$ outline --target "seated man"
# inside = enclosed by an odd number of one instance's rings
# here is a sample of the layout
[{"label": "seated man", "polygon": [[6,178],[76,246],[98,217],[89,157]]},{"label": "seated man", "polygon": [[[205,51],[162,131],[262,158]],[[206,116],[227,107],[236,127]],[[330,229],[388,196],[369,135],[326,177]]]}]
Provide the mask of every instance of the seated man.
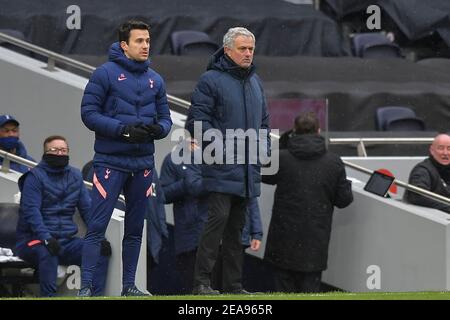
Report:
[{"label": "seated man", "polygon": [[[438,134],[435,138],[429,149],[429,157],[416,165],[412,170],[409,177],[409,184],[428,190],[446,197],[450,197],[450,136],[446,134]],[[409,203],[413,204],[438,209],[450,213],[450,206],[435,200],[423,196],[417,193],[405,190],[404,200]]]},{"label": "seated man", "polygon": [[[80,171],[69,165],[69,149],[65,138],[61,136],[50,136],[44,142],[44,154],[40,163],[34,168],[23,175],[19,180],[19,188],[22,193],[16,237],[17,241],[16,246],[19,257],[37,267],[39,271],[40,287],[41,296],[56,296],[56,288],[57,268],[58,264],[67,265],[81,265],[81,255],[83,240],[75,236],[79,230],[73,219],[77,207],[86,225],[89,221],[88,215],[91,202],[89,194],[84,185]],[[102,244],[102,257],[99,262],[94,283],[94,295],[102,295],[104,290],[109,259],[111,248],[105,239]]]},{"label": "seated man", "polygon": [[[24,145],[19,139],[20,132],[19,127],[19,123],[13,116],[9,115],[0,115],[0,149],[7,152],[14,154],[18,156],[29,160],[33,161],[35,160],[28,155]],[[28,171],[28,167],[12,161],[11,162],[10,168],[18,172],[23,173]],[[3,163],[3,159],[4,158],[0,157],[0,165],[4,164]]]}]

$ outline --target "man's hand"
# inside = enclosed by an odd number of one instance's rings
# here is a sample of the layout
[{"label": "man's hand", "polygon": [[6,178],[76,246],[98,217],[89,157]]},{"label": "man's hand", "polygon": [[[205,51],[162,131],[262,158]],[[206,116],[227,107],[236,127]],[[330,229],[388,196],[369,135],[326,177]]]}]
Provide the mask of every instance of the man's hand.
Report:
[{"label": "man's hand", "polygon": [[251,242],[250,247],[252,251],[258,251],[260,247],[261,241],[256,239],[252,239]]},{"label": "man's hand", "polygon": [[154,124],[150,125],[146,125],[145,128],[146,129],[149,136],[153,139],[157,137],[161,134],[163,130],[161,126],[162,125],[157,124]]},{"label": "man's hand", "polygon": [[61,248],[59,243],[56,239],[52,237],[52,238],[43,241],[46,247],[52,256],[57,256],[59,253]]},{"label": "man's hand", "polygon": [[149,138],[147,130],[145,126],[141,125],[126,125],[122,133],[122,136],[126,142],[131,143],[142,143],[148,141]]}]

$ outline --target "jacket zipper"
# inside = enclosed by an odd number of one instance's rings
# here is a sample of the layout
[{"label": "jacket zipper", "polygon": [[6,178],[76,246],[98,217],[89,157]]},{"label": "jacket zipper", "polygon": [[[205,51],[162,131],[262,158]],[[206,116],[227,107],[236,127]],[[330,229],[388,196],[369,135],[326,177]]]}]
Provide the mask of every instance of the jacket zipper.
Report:
[{"label": "jacket zipper", "polygon": [[[248,173],[249,168],[248,161],[248,140],[246,135],[245,138],[245,191],[244,195],[246,198],[249,194],[249,192],[248,187],[249,189],[248,178],[249,180]],[[245,126],[244,131],[247,131],[248,127],[247,108],[246,101],[245,88],[245,84],[246,80],[242,80],[243,99],[244,105],[244,112]]]}]

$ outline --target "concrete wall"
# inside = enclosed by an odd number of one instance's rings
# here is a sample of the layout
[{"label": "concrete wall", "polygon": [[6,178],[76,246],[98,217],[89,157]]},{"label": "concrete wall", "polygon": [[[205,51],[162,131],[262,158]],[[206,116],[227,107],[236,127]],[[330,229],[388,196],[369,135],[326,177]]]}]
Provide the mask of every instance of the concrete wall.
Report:
[{"label": "concrete wall", "polygon": [[336,210],[333,221],[333,225],[329,251],[328,269],[323,275],[323,281],[338,288],[354,292],[375,291],[433,291],[450,290],[450,285],[448,274],[449,270],[450,254],[448,247],[450,240],[449,216],[445,213],[440,211],[406,204],[393,199],[386,199],[366,192],[362,189],[364,184],[354,183],[353,190],[355,199],[353,204],[343,210]]}]

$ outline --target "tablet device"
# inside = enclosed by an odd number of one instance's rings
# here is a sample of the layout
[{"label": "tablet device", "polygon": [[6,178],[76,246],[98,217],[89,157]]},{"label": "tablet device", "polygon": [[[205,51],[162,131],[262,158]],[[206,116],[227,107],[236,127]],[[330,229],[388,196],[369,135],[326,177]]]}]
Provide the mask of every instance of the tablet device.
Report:
[{"label": "tablet device", "polygon": [[364,190],[377,195],[384,197],[386,197],[391,186],[394,182],[395,178],[384,174],[377,171],[374,171],[366,184],[364,188]]}]

